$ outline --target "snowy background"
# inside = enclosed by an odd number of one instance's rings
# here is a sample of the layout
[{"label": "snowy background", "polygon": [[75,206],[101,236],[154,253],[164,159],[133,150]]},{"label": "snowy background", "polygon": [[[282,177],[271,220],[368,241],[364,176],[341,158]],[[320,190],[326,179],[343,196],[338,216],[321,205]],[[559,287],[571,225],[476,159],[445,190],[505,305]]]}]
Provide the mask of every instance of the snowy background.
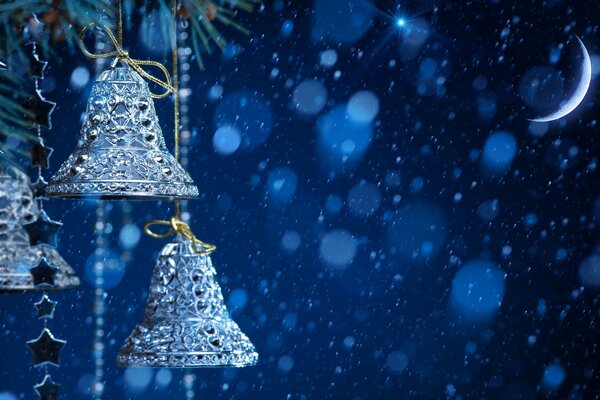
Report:
[{"label": "snowy background", "polygon": [[[600,278],[600,195],[597,76],[600,70],[599,4],[595,1],[370,2],[365,0],[317,0],[313,1],[268,1],[252,15],[240,14],[240,21],[252,31],[249,37],[227,30],[230,43],[223,54],[205,55],[205,72],[192,63],[190,172],[201,192],[200,199],[190,203],[191,225],[199,238],[217,245],[212,257],[231,314],[258,349],[260,364],[253,368],[196,370],[198,399],[592,399],[599,398]],[[180,370],[120,369],[113,361],[123,341],[142,317],[152,269],[163,242],[140,233],[144,221],[170,216],[170,203],[135,202],[129,223],[123,220],[123,205],[114,201],[108,218],[113,257],[106,320],[106,399],[184,399]],[[95,203],[52,200],[45,205],[50,215],[64,222],[58,249],[83,279],[81,289],[52,296],[60,302],[51,326],[55,336],[67,340],[61,368],[50,371],[68,400],[89,398],[93,367],[92,267]],[[47,98],[58,103],[46,143],[54,148],[52,173],[75,147],[94,74],[93,65],[76,49],[63,46],[50,64],[49,75],[42,83]],[[42,371],[34,370],[24,342],[37,336],[42,323],[34,318],[32,305],[39,295],[4,295],[0,302],[1,400],[31,398]],[[553,123],[535,123],[528,120],[559,104],[570,92],[579,64],[572,35],[579,36],[590,52],[594,69],[591,88],[582,104],[568,117]],[[168,49],[160,43],[159,17],[144,19],[135,14],[125,40],[133,57],[169,60]],[[172,149],[172,106],[168,99],[155,101],[167,143]],[[133,258],[126,264],[118,258],[128,250]]]}]

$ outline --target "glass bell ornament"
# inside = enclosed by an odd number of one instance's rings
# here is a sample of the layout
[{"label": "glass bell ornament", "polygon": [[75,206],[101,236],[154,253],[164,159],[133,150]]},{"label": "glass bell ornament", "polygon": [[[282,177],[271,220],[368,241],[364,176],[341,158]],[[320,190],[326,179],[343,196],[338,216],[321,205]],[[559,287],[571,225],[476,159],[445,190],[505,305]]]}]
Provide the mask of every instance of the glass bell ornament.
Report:
[{"label": "glass bell ornament", "polygon": [[118,364],[122,366],[180,368],[200,367],[244,367],[256,364],[258,356],[254,346],[231,318],[226,308],[220,288],[215,279],[216,272],[208,255],[195,253],[192,241],[178,237],[162,249],[154,270],[146,306],[144,319],[133,331],[123,344],[117,359]]},{"label": "glass bell ornament", "polygon": [[56,249],[48,244],[42,243],[32,246],[27,232],[24,225],[36,221],[37,216],[41,215],[32,193],[28,176],[18,169],[0,164],[0,292],[17,292],[33,290],[61,290],[79,286],[80,282],[74,271],[60,255]]},{"label": "glass bell ornament", "polygon": [[46,193],[49,197],[72,198],[88,197],[119,200],[124,199],[154,200],[161,199],[186,199],[198,196],[198,190],[189,175],[167,150],[147,82],[126,63],[121,66],[114,66],[101,73],[95,82],[88,102],[85,120],[82,126],[80,139],[74,151],[50,180]]}]

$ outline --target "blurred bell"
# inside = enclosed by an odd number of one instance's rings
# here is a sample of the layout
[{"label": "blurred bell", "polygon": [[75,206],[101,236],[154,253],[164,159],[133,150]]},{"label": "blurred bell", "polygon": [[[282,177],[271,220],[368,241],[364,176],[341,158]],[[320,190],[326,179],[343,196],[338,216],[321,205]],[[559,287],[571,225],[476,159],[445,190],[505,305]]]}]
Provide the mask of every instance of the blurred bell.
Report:
[{"label": "blurred bell", "polygon": [[192,242],[178,237],[162,249],[153,273],[144,319],[134,330],[121,348],[117,361],[120,366],[181,368],[196,367],[242,367],[254,365],[258,359],[258,355],[252,343],[231,318],[225,306],[221,290],[215,279],[215,272],[209,255],[195,253]]},{"label": "blurred bell", "polygon": [[41,243],[34,246],[30,245],[30,239],[24,225],[35,222],[40,211],[33,197],[28,176],[21,171],[8,165],[0,165],[0,293],[7,292],[17,292],[29,290],[60,290],[79,286],[80,282],[74,271],[60,255],[55,248],[46,243]]},{"label": "blurred bell", "polygon": [[143,199],[147,200],[166,199],[184,199],[196,197],[199,191],[188,174],[167,150],[149,89],[145,80],[125,63],[124,66],[113,67],[100,74],[94,85],[88,102],[86,116],[81,131],[81,137],[75,150],[49,182],[46,192],[49,197],[70,198],[90,197],[108,199]]}]

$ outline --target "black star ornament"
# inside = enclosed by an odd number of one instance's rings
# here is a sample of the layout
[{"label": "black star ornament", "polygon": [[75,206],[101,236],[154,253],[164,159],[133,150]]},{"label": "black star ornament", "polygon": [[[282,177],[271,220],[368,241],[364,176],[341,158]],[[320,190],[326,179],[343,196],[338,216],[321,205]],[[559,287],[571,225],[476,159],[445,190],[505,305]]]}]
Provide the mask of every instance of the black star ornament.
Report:
[{"label": "black star ornament", "polygon": [[27,342],[26,343],[27,348],[32,352],[34,366],[49,364],[56,366],[60,366],[60,352],[67,342],[59,339],[55,339],[49,329],[45,328],[44,329],[38,338]]},{"label": "black star ornament", "polygon": [[32,41],[29,45],[32,49],[29,56],[29,70],[31,77],[44,78],[45,69],[46,69],[48,62],[40,59],[40,57],[37,51],[37,44]]},{"label": "black star ornament", "polygon": [[34,388],[39,397],[40,400],[56,400],[58,397],[58,392],[61,386],[53,381],[52,380],[49,374],[46,374],[41,384],[34,385]]},{"label": "black star ornament", "polygon": [[54,314],[55,307],[58,302],[51,300],[45,293],[42,298],[39,302],[33,304],[36,310],[36,314],[38,318],[48,318],[52,319]]},{"label": "black star ornament", "polygon": [[38,265],[30,269],[31,274],[33,279],[33,283],[34,287],[39,288],[55,288],[55,278],[59,268],[50,265],[45,257],[42,257],[39,262]]},{"label": "black star ornament", "polygon": [[50,157],[54,150],[51,147],[45,146],[43,141],[40,137],[40,140],[33,145],[29,150],[30,158],[30,162],[32,166],[38,165],[43,168],[49,168],[49,161]]},{"label": "black star ornament", "polygon": [[31,187],[34,198],[38,198],[46,196],[45,195],[46,188],[48,184],[42,176],[38,176],[37,180],[33,183],[32,182]]},{"label": "black star ornament", "polygon": [[34,115],[28,116],[30,121],[34,124],[38,124],[47,128],[51,129],[51,115],[56,105],[56,103],[44,99],[39,89],[36,89],[34,94],[22,104],[23,108],[31,112]]},{"label": "black star ornament", "polygon": [[60,222],[52,220],[43,209],[39,213],[37,219],[33,222],[23,225],[29,236],[30,244],[35,245],[42,243],[46,243],[55,246],[56,244],[56,234],[63,224]]}]

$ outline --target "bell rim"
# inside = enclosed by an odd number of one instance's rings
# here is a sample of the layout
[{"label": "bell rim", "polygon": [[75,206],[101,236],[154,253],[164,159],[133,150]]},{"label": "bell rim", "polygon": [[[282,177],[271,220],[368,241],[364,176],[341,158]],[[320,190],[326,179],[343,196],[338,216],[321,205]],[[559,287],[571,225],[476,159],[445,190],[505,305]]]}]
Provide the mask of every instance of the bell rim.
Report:
[{"label": "bell rim", "polygon": [[20,286],[0,286],[0,295],[5,294],[17,294],[29,292],[35,292],[44,291],[53,292],[65,290],[69,290],[78,288],[81,284],[77,277],[77,282],[70,283],[65,285],[56,285],[52,287],[47,287],[41,286],[37,287],[32,285]]},{"label": "bell rim", "polygon": [[[93,183],[91,182],[85,182],[73,183],[56,181],[49,184],[46,189],[45,196],[51,198],[71,200],[85,200],[90,199],[113,200],[121,200],[125,199],[134,201],[153,200],[167,200],[180,199],[187,200],[196,199],[199,195],[198,189],[194,184],[188,183],[173,183],[138,181],[94,181],[93,184],[102,183],[108,184],[123,183],[150,183],[154,184],[159,188],[172,188],[174,185],[187,190],[190,194],[183,193],[175,195],[163,193],[159,190],[153,192],[117,190],[100,190],[86,191],[85,186]],[[60,185],[70,186],[71,190],[67,191],[58,189]]]},{"label": "bell rim", "polygon": [[114,193],[108,194],[98,192],[92,193],[75,193],[57,192],[52,194],[46,194],[46,197],[55,199],[72,200],[99,200],[118,201],[122,200],[135,201],[151,201],[174,200],[190,200],[197,199],[198,195],[188,196],[159,195],[155,194],[143,194],[133,195],[122,193],[124,194],[118,194]]},{"label": "bell rim", "polygon": [[[240,368],[249,367],[257,365],[259,358],[259,354],[255,351],[204,352],[161,353],[151,352],[127,352],[122,350],[117,356],[117,365],[123,367],[165,368],[222,368],[231,367]],[[213,363],[206,362],[184,363],[180,366],[168,362],[175,357],[183,359],[198,356],[219,357],[219,362],[224,360],[227,362]],[[246,362],[230,362],[229,358],[222,356],[232,356],[231,355],[240,357],[246,356],[250,359]]]}]

